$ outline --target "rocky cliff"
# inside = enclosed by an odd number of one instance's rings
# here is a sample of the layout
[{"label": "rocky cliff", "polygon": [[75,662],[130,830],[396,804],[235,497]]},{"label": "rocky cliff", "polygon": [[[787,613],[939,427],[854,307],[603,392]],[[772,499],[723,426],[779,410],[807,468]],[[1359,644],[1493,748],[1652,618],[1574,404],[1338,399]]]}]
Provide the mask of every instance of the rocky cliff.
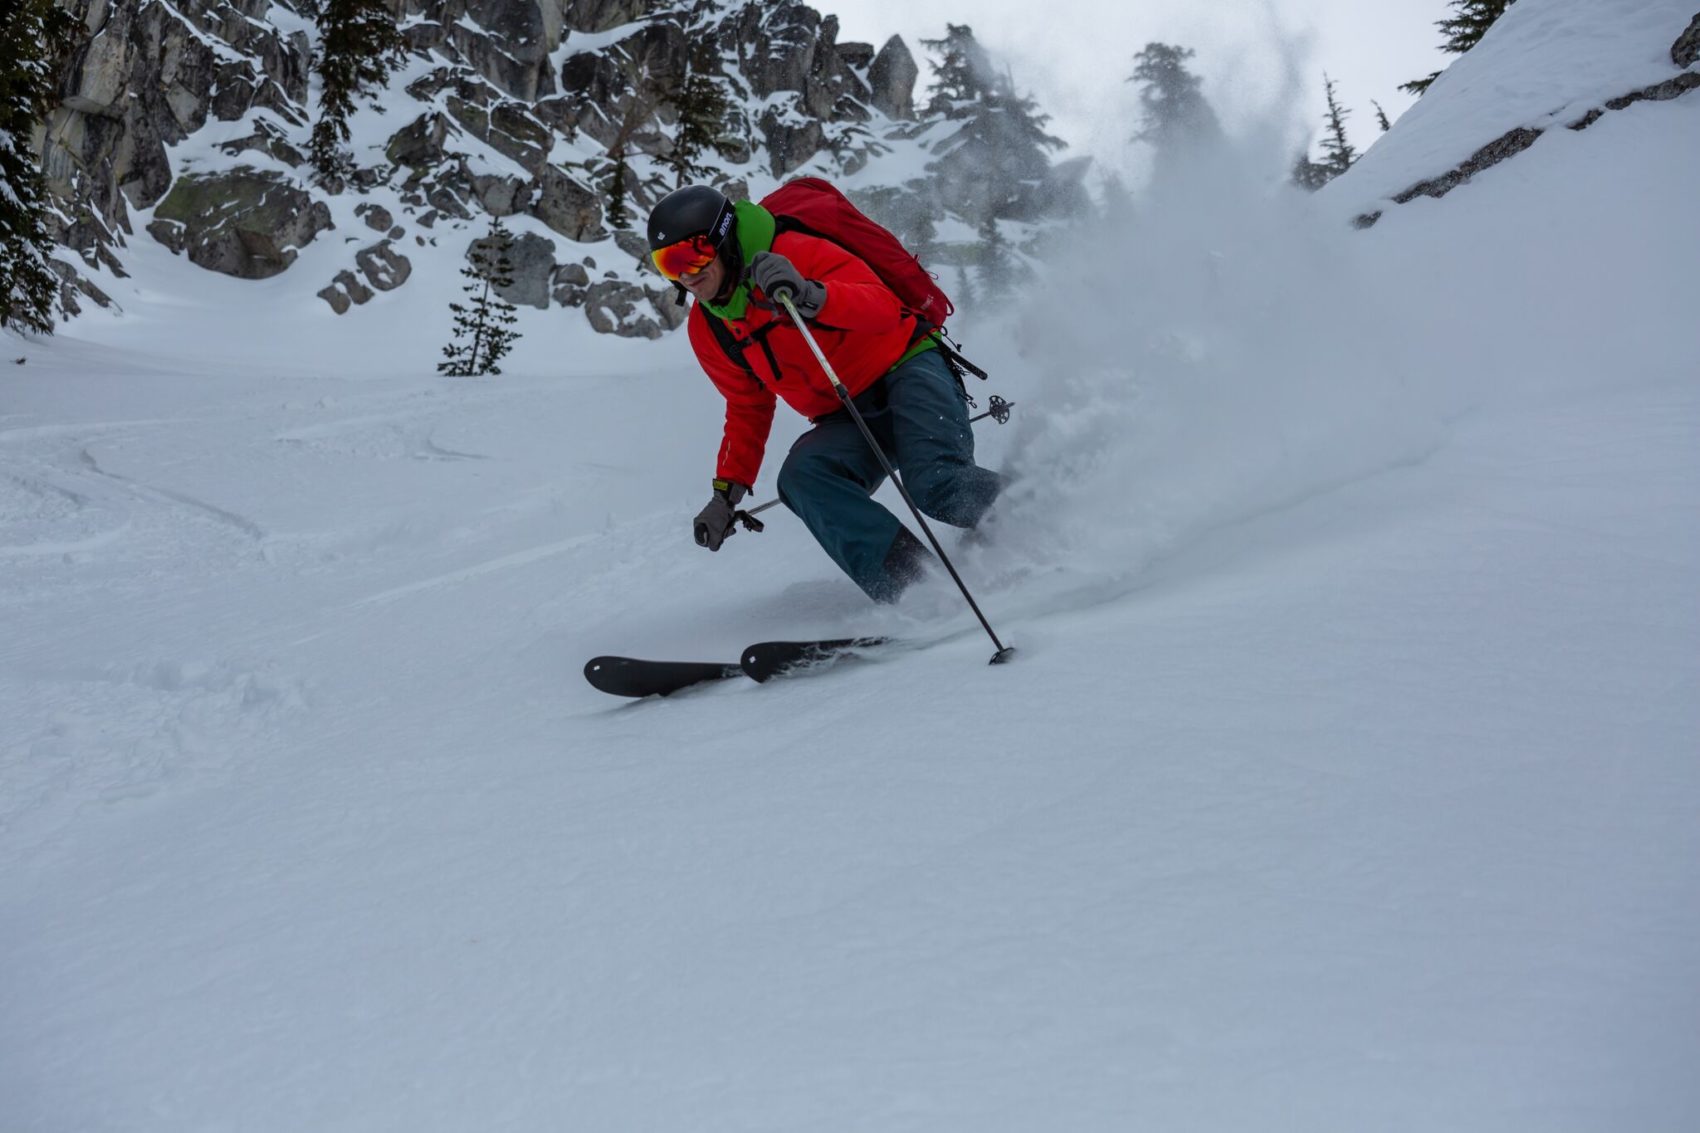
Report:
[{"label": "rocky cliff", "polygon": [[[103,273],[122,275],[134,240],[155,240],[208,270],[250,280],[289,272],[304,247],[336,228],[348,254],[330,277],[300,281],[341,315],[412,276],[409,248],[453,242],[464,249],[483,236],[489,217],[517,217],[513,302],[580,308],[598,331],[655,337],[682,319],[671,292],[641,268],[643,214],[677,179],[667,164],[678,138],[677,93],[694,70],[717,86],[728,106],[710,178],[733,192],[759,192],[791,174],[817,173],[840,180],[864,206],[945,263],[964,257],[977,216],[961,215],[936,187],[985,173],[965,168],[949,124],[916,111],[921,66],[901,38],[875,45],[838,42],[838,21],[794,0],[402,0],[391,5],[407,45],[406,63],[353,119],[355,173],[337,194],[314,182],[304,155],[316,108],[312,65],[318,29],[289,0],[69,0],[89,33],[63,75],[64,97],[39,139],[66,257],[67,302],[74,311],[78,295],[105,302],[97,283]],[[1081,163],[1036,170],[1027,162],[1019,182],[974,203],[1032,239],[1037,224],[1080,201]],[[628,215],[610,217],[611,173],[624,164]]]}]

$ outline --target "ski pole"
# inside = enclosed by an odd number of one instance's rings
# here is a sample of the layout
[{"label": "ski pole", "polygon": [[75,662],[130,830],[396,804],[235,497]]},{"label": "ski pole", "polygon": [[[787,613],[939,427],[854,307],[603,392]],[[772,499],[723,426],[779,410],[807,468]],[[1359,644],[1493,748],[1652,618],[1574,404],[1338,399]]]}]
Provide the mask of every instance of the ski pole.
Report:
[{"label": "ski pole", "polygon": [[860,413],[847,389],[838,377],[804,321],[793,304],[790,289],[784,289],[769,296],[785,309],[827,377],[839,398],[879,461],[884,472],[892,480],[919,525],[997,650],[989,662],[996,665],[1006,660],[1015,651],[1001,642],[922,514]]},{"label": "ski pole", "polygon": [[[994,394],[990,399],[990,408],[968,419],[970,424],[989,418],[995,418],[1000,424],[1007,422],[1015,403],[1007,401]],[[745,516],[753,517],[780,504],[782,500],[776,497],[757,506],[738,513],[740,518]],[[762,527],[758,524],[756,530]]]}]

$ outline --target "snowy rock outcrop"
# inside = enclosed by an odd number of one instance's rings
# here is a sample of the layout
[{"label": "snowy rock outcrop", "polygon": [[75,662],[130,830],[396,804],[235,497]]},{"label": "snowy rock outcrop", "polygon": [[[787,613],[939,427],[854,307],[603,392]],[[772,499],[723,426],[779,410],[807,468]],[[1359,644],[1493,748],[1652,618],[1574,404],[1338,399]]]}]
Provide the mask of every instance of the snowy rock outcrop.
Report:
[{"label": "snowy rock outcrop", "polygon": [[870,89],[870,105],[893,119],[909,119],[915,116],[913,97],[914,88],[919,75],[919,68],[902,37],[892,36],[868,65],[868,81]]},{"label": "snowy rock outcrop", "polygon": [[307,125],[309,38],[297,25],[269,22],[270,0],[228,0],[180,7],[132,0],[80,0],[76,8],[89,34],[71,58],[61,84],[67,95],[44,125],[44,170],[49,188],[65,214],[56,236],[91,268],[99,264],[121,271],[114,249],[131,229],[129,210],[154,207],[173,186],[168,147],[181,142],[213,120],[235,122],[260,109],[277,133]]},{"label": "snowy rock outcrop", "polygon": [[261,279],[280,274],[293,263],[302,247],[333,226],[328,208],[278,174],[240,167],[227,173],[181,175],[156,207],[148,231],[161,242],[203,268],[244,279]]},{"label": "snowy rock outcrop", "polygon": [[1670,53],[1672,61],[1677,67],[1686,68],[1693,66],[1700,58],[1700,14],[1696,14],[1687,28],[1673,45]]},{"label": "snowy rock outcrop", "polygon": [[[1380,205],[1355,217],[1358,228],[1374,226],[1390,207],[1425,197],[1441,198],[1485,171],[1531,148],[1551,129],[1587,130],[1606,115],[1644,102],[1672,100],[1700,88],[1700,71],[1691,66],[1700,54],[1700,15],[1690,18],[1684,10],[1688,0],[1602,0],[1594,5],[1517,5],[1509,8],[1477,45],[1451,65],[1387,137],[1325,191],[1333,195],[1368,192]],[[1544,81],[1507,90],[1500,85],[1500,73],[1543,74]],[[1602,54],[1592,44],[1634,45]],[[1674,74],[1662,60],[1669,42],[1668,57],[1680,70]],[[1539,71],[1526,67],[1530,56],[1542,60]]]},{"label": "snowy rock outcrop", "polygon": [[[519,243],[515,302],[580,308],[597,331],[654,337],[680,323],[673,296],[644,265],[640,218],[687,173],[737,194],[758,193],[793,175],[856,176],[856,200],[942,265],[967,261],[980,220],[952,210],[994,212],[1031,241],[1049,212],[1079,202],[1082,165],[995,161],[915,107],[920,68],[902,38],[872,44],[838,42],[838,19],[792,0],[397,0],[407,57],[386,90],[362,98],[350,123],[353,170],[345,183],[325,187],[307,164],[307,142],[317,113],[309,82],[319,31],[298,0],[226,0],[186,6],[153,0],[73,0],[89,34],[62,76],[67,95],[40,138],[51,193],[60,210],[56,235],[89,273],[122,275],[136,227],[203,268],[247,279],[286,272],[315,237],[335,224],[371,227],[386,237],[380,246],[319,244],[310,287],[339,315],[406,281],[416,268],[398,250],[406,242],[471,247],[494,217],[509,218]],[[723,105],[709,149],[681,154],[681,92],[690,80],[713,88]],[[935,241],[934,233],[955,214],[958,242]],[[70,265],[61,265],[70,282],[99,295]],[[216,143],[195,137],[218,123]]]}]

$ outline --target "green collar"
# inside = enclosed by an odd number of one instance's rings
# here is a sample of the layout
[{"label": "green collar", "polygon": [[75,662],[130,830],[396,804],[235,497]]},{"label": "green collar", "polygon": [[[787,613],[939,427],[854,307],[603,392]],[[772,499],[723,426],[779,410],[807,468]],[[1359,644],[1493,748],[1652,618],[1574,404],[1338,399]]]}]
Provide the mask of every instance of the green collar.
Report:
[{"label": "green collar", "polygon": [[[737,220],[734,231],[741,255],[739,262],[740,272],[757,253],[770,250],[776,235],[777,223],[773,213],[750,201],[738,201],[733,205]],[[740,320],[746,315],[750,299],[749,283],[741,278],[723,306],[703,301],[708,312],[724,321]]]}]

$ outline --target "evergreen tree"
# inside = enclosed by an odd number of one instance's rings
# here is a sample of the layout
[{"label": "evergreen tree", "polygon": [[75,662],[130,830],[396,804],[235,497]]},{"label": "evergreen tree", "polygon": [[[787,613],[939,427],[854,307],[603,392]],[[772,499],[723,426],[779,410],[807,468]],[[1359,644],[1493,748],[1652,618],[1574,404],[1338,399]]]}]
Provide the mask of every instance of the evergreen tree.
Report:
[{"label": "evergreen tree", "polygon": [[958,281],[953,297],[953,305],[960,310],[966,310],[974,306],[978,300],[978,296],[973,284],[966,264],[958,263]]},{"label": "evergreen tree", "polygon": [[629,156],[637,133],[650,119],[656,105],[655,101],[640,94],[627,103],[619,128],[596,163],[592,178],[603,183],[606,196],[605,216],[608,224],[617,229],[626,228],[631,220],[631,192],[632,172]]},{"label": "evergreen tree", "polygon": [[1109,227],[1123,231],[1133,223],[1137,212],[1133,196],[1119,176],[1113,173],[1105,175],[1101,190],[1100,218]]},{"label": "evergreen tree", "polygon": [[385,86],[393,70],[403,62],[405,46],[395,21],[382,0],[316,0],[321,41],[317,67],[322,82],[320,116],[312,131],[307,156],[322,183],[336,191],[353,171],[354,161],[344,146],[351,139],[347,122],[359,94]]},{"label": "evergreen tree", "polygon": [[1037,193],[1051,171],[1048,152],[1065,144],[1044,130],[1049,118],[1038,110],[1036,101],[1019,93],[1009,72],[998,74],[967,26],[949,25],[946,39],[922,41],[939,54],[931,61],[939,79],[934,85],[933,112],[962,125],[934,148],[941,158],[928,168],[934,173],[933,189],[957,211],[979,224],[991,217],[1033,215],[1043,206]]},{"label": "evergreen tree", "polygon": [[903,234],[902,242],[916,258],[924,262],[932,256],[937,238],[937,230],[932,214],[924,211],[918,214]]},{"label": "evergreen tree", "polygon": [[1328,127],[1322,142],[1323,164],[1331,178],[1345,172],[1355,162],[1357,154],[1354,147],[1350,144],[1345,128],[1345,121],[1351,113],[1338,102],[1335,91],[1336,84],[1324,73],[1327,109],[1325,117]]},{"label": "evergreen tree", "polygon": [[1048,169],[1050,163],[1043,151],[1064,148],[1063,140],[1046,132],[1044,128],[1051,118],[1039,111],[1036,100],[1018,93],[1011,75],[1007,72],[995,79],[979,100],[977,111],[970,114],[964,133],[968,138],[982,140],[987,147],[1019,165],[1023,175],[1039,174]]},{"label": "evergreen tree", "polygon": [[1313,192],[1320,189],[1333,178],[1328,166],[1311,161],[1308,153],[1300,153],[1296,160],[1291,175],[1292,182],[1300,187]]},{"label": "evergreen tree", "polygon": [[452,376],[470,376],[502,373],[498,364],[521,334],[509,328],[517,321],[517,307],[501,297],[497,290],[512,287],[512,235],[499,218],[493,220],[488,235],[469,250],[469,264],[460,272],[468,281],[463,287],[471,304],[450,303],[454,326],[453,341],[442,350],[447,360],[438,364],[439,371]]},{"label": "evergreen tree", "polygon": [[703,179],[714,171],[701,163],[700,158],[710,150],[723,156],[732,144],[724,128],[732,106],[730,100],[714,74],[715,49],[712,40],[704,38],[692,53],[686,78],[677,91],[665,96],[676,112],[678,122],[672,149],[662,162],[673,170],[676,188]]},{"label": "evergreen tree", "polygon": [[608,175],[608,202],[605,212],[607,223],[615,229],[622,229],[628,226],[631,216],[629,206],[629,169],[623,146],[608,155],[611,165]]},{"label": "evergreen tree", "polygon": [[1195,54],[1193,49],[1153,42],[1134,57],[1136,66],[1128,82],[1139,84],[1144,120],[1142,127],[1132,140],[1150,142],[1161,152],[1172,152],[1184,146],[1218,139],[1222,132],[1213,111],[1203,96],[1201,79],[1188,70],[1186,64]]},{"label": "evergreen tree", "polygon": [[978,230],[977,266],[981,284],[979,297],[996,303],[1008,296],[1013,289],[1016,265],[1014,257],[995,217],[987,217],[981,223]]},{"label": "evergreen tree", "polygon": [[1351,112],[1343,107],[1336,96],[1336,84],[1324,73],[1327,108],[1324,118],[1327,128],[1322,141],[1323,161],[1311,162],[1308,153],[1302,153],[1296,161],[1292,173],[1292,181],[1304,189],[1315,191],[1351,167],[1358,156],[1346,133],[1345,122]]},{"label": "evergreen tree", "polygon": [[1383,134],[1391,130],[1391,123],[1385,111],[1377,101],[1372,100],[1372,105],[1376,110],[1378,126]]},{"label": "evergreen tree", "polygon": [[47,261],[53,244],[46,223],[49,204],[39,162],[32,145],[32,133],[54,103],[56,70],[74,44],[79,24],[51,0],[6,0],[0,7],[0,114],[0,326],[17,325],[32,332],[51,333],[58,304],[59,280]]},{"label": "evergreen tree", "polygon": [[976,40],[970,26],[947,24],[947,33],[943,39],[921,40],[922,46],[937,57],[932,63],[936,78],[929,88],[932,96],[927,108],[928,114],[938,114],[951,119],[959,119],[967,116],[988,91],[990,77],[995,74],[989,56]]},{"label": "evergreen tree", "polygon": [[[1472,48],[1515,0],[1450,0],[1454,15],[1435,24],[1446,38],[1440,49],[1448,54],[1463,54]],[[1402,85],[1399,89],[1420,97],[1442,72],[1436,71],[1428,76]]]}]

